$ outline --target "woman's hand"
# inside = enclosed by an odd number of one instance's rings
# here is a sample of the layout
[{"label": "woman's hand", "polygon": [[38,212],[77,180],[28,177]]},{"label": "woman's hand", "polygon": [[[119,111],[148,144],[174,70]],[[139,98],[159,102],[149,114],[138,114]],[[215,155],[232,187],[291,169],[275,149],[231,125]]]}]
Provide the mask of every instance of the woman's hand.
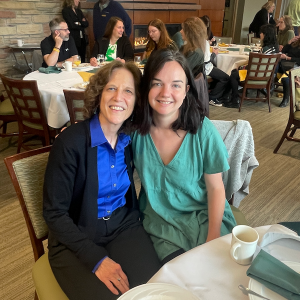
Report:
[{"label": "woman's hand", "polygon": [[122,270],[121,266],[109,258],[107,256],[102,262],[95,273],[95,274],[107,287],[113,294],[117,295],[119,294],[118,289],[123,294],[129,290],[129,283],[127,277],[123,271]]},{"label": "woman's hand", "polygon": [[98,62],[96,58],[94,57],[93,56],[90,60],[90,64],[95,67],[98,66]]},{"label": "woman's hand", "polygon": [[285,54],[283,54],[285,53],[281,54],[281,59],[290,60],[291,58]]},{"label": "woman's hand", "polygon": [[117,56],[116,60],[121,61],[123,63],[125,63],[125,60],[118,57]]},{"label": "woman's hand", "polygon": [[281,52],[283,48],[283,45],[279,45],[279,52]]}]

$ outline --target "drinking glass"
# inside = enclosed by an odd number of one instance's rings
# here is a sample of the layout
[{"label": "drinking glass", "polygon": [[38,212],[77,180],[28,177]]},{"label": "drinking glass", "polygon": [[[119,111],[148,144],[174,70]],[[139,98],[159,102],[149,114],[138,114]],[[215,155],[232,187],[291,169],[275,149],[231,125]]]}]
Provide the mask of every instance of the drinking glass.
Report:
[{"label": "drinking glass", "polygon": [[141,56],[135,56],[134,61],[137,66],[140,65],[141,61]]},{"label": "drinking glass", "polygon": [[77,57],[74,62],[74,65],[75,63],[78,68],[79,64],[81,64],[81,58],[78,54]]},{"label": "drinking glass", "polygon": [[251,52],[254,52],[255,46],[254,42],[253,44],[252,42],[250,45]]},{"label": "drinking glass", "polygon": [[104,55],[102,54],[98,54],[97,57],[97,61],[100,63],[98,64],[103,64],[104,62]]}]

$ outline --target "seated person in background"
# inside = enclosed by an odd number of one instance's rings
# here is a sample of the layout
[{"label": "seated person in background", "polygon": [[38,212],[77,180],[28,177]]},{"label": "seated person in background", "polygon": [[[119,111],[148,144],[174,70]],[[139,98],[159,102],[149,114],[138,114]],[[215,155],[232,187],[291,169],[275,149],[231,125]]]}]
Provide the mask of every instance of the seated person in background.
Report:
[{"label": "seated person in background", "polygon": [[51,31],[51,35],[45,38],[41,43],[41,50],[43,57],[44,61],[43,62],[42,67],[55,66],[61,68],[64,61],[72,61],[72,62],[76,59],[78,54],[76,46],[74,40],[70,34],[67,24],[62,18],[56,18],[50,21],[49,26]]},{"label": "seated person in background", "polygon": [[182,46],[180,50],[186,58],[188,62],[190,68],[195,78],[203,69],[204,59],[204,55],[206,43],[207,33],[207,29],[205,25],[202,20],[197,17],[190,17],[185,20],[182,24],[182,30],[180,31],[183,39],[186,43]]},{"label": "seated person in background", "polygon": [[111,17],[107,24],[105,31],[104,36],[96,41],[95,45],[94,45],[91,57],[90,62],[92,66],[97,66],[97,60],[96,58],[98,54],[103,54],[106,61],[120,60],[123,62],[133,60],[134,54],[132,46],[128,38],[125,34],[123,21],[117,17]]},{"label": "seated person in background", "polygon": [[279,46],[276,37],[276,28],[274,25],[269,24],[261,26],[260,31],[261,48],[261,52],[267,54],[274,54],[279,52]]},{"label": "seated person in background", "polygon": [[205,15],[199,18],[204,22],[204,23],[207,27],[207,34],[208,40],[211,46],[212,46],[216,45],[216,41],[213,34],[211,30],[211,23],[210,19],[208,15]]},{"label": "seated person in background", "polygon": [[48,247],[49,251],[49,263],[60,286],[70,300],[102,299],[113,300],[119,297],[119,292],[124,293],[130,288],[147,282],[161,267],[151,241],[142,226],[133,179],[133,175],[130,137],[126,134],[132,130],[131,118],[136,104],[140,99],[139,85],[141,74],[133,62],[123,63],[115,61],[104,66],[91,78],[86,90],[84,105],[86,120],[70,126],[57,137],[52,147],[45,175],[43,213],[49,229]]},{"label": "seated person in background", "polygon": [[144,52],[143,59],[143,63],[146,63],[147,60],[150,56],[153,51],[160,49],[168,48],[172,50],[178,50],[178,49],[174,41],[170,38],[165,26],[165,24],[159,19],[155,19],[151,21],[150,21],[148,25],[148,42],[146,46],[146,51]]},{"label": "seated person in background", "polygon": [[180,49],[184,44],[185,43],[182,37],[181,31],[179,31],[175,33],[172,37],[173,42],[175,43],[178,49]]},{"label": "seated person in background", "polygon": [[292,24],[292,20],[290,16],[289,16],[286,15],[281,17],[277,25],[279,30],[277,38],[279,46],[279,51],[282,51],[283,47],[295,36]]}]

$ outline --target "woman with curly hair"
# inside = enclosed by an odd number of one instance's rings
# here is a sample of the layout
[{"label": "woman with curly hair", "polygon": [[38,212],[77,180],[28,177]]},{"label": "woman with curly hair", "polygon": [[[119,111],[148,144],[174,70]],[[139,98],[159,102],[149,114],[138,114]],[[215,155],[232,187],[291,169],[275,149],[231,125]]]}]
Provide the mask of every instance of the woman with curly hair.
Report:
[{"label": "woman with curly hair", "polygon": [[278,53],[279,51],[279,46],[276,37],[276,28],[274,25],[268,24],[267,25],[263,25],[260,29],[260,35],[261,43],[262,49],[261,47],[261,52],[267,54],[271,54]]},{"label": "woman with curly hair", "polygon": [[160,49],[168,48],[172,50],[177,50],[177,47],[174,41],[170,38],[164,23],[159,19],[155,19],[151,21],[150,21],[148,25],[148,42],[146,46],[146,50],[144,53],[143,58],[144,62],[148,59],[153,51]]},{"label": "woman with curly hair", "polygon": [[292,23],[292,19],[290,16],[286,15],[280,18],[278,24],[278,29],[279,29],[277,38],[279,46],[279,50],[280,52],[287,43],[293,38],[295,37],[295,36]]},{"label": "woman with curly hair", "polygon": [[81,61],[85,63],[86,47],[87,42],[85,39],[85,35],[84,31],[89,25],[80,8],[80,0],[64,0],[63,5],[62,15],[68,26],[71,35],[74,39],[77,49],[78,53],[81,57]]},{"label": "woman with curly hair", "polygon": [[182,46],[180,50],[186,58],[188,62],[194,76],[195,77],[202,71],[204,62],[204,57],[205,47],[207,35],[207,30],[205,25],[202,20],[197,17],[190,17],[185,20],[182,24],[182,30],[180,31],[183,39],[186,43]]},{"label": "woman with curly hair", "polygon": [[108,300],[117,298],[132,287],[145,283],[158,271],[160,264],[150,239],[144,230],[141,222],[133,179],[133,172],[131,164],[130,138],[126,133],[132,129],[131,120],[136,103],[140,100],[139,87],[141,74],[133,62],[125,63],[116,61],[102,67],[91,79],[86,91],[84,107],[86,120],[71,126],[62,132],[56,139],[51,150],[45,176],[44,189],[44,217],[49,229],[49,261],[54,274],[59,284],[69,299],[93,299],[97,297]]}]

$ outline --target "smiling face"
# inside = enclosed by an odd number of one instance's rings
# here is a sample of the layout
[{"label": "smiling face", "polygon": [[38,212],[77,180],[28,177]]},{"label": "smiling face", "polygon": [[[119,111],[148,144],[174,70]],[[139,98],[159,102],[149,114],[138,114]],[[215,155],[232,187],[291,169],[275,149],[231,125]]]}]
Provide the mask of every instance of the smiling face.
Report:
[{"label": "smiling face", "polygon": [[120,68],[113,71],[108,82],[104,88],[102,94],[100,101],[100,108],[99,119],[102,126],[109,126],[114,125],[117,127],[117,131],[121,127],[124,121],[129,118],[133,111],[135,103],[135,88],[133,75],[128,70],[123,68]]},{"label": "smiling face", "polygon": [[151,83],[151,87],[148,96],[149,103],[153,111],[153,117],[158,116],[165,116],[170,117],[170,122],[174,122],[178,117],[179,113],[179,109],[183,102],[189,87],[187,85],[187,81],[185,73],[179,63],[175,61],[165,63],[163,67],[154,77]]},{"label": "smiling face", "polygon": [[286,27],[285,23],[283,18],[281,17],[278,23],[279,27],[278,25],[279,30],[281,30],[281,31],[285,29]]},{"label": "smiling face", "polygon": [[122,21],[117,21],[116,25],[115,25],[112,33],[112,37],[118,39],[123,36],[124,30],[124,25]]},{"label": "smiling face", "polygon": [[161,35],[161,33],[159,29],[153,26],[149,26],[148,28],[148,32],[151,39],[156,43],[158,43]]}]

